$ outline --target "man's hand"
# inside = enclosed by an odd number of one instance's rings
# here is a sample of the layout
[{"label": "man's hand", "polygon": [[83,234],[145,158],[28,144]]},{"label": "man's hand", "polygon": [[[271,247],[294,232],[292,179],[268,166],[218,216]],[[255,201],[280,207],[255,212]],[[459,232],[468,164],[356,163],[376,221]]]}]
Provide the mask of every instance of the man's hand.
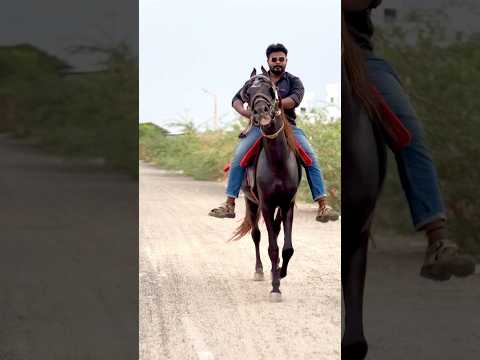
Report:
[{"label": "man's hand", "polygon": [[240,100],[236,100],[233,104],[233,108],[241,115],[249,119],[250,119],[251,115],[252,115],[250,110],[248,109],[244,109],[243,104]]},{"label": "man's hand", "polygon": [[283,109],[291,109],[296,107],[297,105],[297,104],[291,97],[287,97],[281,100],[281,104]]},{"label": "man's hand", "polygon": [[349,11],[361,11],[366,9],[375,1],[371,0],[342,0],[342,10]]}]

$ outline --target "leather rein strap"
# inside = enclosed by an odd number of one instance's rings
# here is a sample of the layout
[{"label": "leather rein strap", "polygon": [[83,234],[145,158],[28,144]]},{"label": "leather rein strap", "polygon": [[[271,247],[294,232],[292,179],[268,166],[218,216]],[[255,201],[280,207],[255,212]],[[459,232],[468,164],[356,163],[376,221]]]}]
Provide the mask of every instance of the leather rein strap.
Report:
[{"label": "leather rein strap", "polygon": [[[274,120],[277,116],[281,116],[283,112],[282,104],[280,99],[279,94],[275,85],[272,80],[272,87],[274,91],[275,97],[275,101],[274,106],[272,112],[272,117]],[[282,124],[279,130],[278,130],[273,134],[265,134],[262,129],[260,126],[260,129],[263,137],[264,137],[271,140],[276,139],[284,129],[285,127],[285,123],[283,118],[282,120]]]},{"label": "leather rein strap", "polygon": [[260,129],[263,137],[267,138],[272,140],[277,138],[279,135],[284,129],[284,122],[282,122],[280,129],[273,134],[265,134],[261,128]]}]

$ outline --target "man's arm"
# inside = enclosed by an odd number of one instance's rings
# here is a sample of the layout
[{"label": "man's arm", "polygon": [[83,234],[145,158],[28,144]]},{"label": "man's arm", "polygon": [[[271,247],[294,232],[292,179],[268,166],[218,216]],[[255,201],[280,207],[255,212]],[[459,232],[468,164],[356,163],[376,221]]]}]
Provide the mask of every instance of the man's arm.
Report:
[{"label": "man's arm", "polygon": [[375,7],[379,5],[381,1],[377,0],[342,0],[342,10],[355,12],[356,11],[360,11]]},{"label": "man's arm", "polygon": [[234,96],[232,100],[232,107],[241,115],[249,119],[251,115],[251,111],[249,109],[245,110],[243,106],[244,102],[242,98],[241,93],[242,89],[240,89]]},{"label": "man's arm", "polygon": [[233,108],[241,115],[247,118],[250,118],[251,116],[251,112],[249,109],[245,110],[243,106],[243,102],[239,99],[234,99],[233,103],[232,104]]},{"label": "man's arm", "polygon": [[303,98],[304,94],[304,88],[303,84],[299,78],[296,77],[292,79],[292,84],[291,86],[290,95],[281,100],[282,107],[285,109],[291,109],[297,107],[301,102]]}]

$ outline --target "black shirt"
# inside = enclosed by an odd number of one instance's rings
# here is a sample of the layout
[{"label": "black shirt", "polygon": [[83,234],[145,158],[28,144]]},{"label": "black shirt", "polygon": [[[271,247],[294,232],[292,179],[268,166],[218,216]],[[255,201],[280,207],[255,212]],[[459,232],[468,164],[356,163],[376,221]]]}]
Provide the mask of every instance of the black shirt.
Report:
[{"label": "black shirt", "polygon": [[[299,78],[287,72],[284,72],[276,84],[279,92],[279,97],[282,99],[289,97],[294,100],[297,107],[301,102],[304,95],[304,86]],[[295,120],[296,118],[295,108],[290,109],[285,109],[284,112],[288,120],[291,124],[295,126],[296,124]],[[244,102],[240,95],[241,89],[235,94],[232,100],[232,105],[237,100]]]},{"label": "black shirt", "polygon": [[349,31],[352,35],[356,43],[362,48],[369,50],[373,50],[372,38],[374,30],[373,24],[371,20],[371,10],[377,7],[381,4],[383,0],[372,0],[368,8],[364,10],[360,11],[344,11],[345,20]]}]

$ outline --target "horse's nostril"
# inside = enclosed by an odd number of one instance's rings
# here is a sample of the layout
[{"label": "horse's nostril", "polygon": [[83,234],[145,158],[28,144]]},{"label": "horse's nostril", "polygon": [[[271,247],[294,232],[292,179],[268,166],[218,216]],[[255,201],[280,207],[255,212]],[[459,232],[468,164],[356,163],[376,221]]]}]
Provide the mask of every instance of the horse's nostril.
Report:
[{"label": "horse's nostril", "polygon": [[266,112],[268,112],[268,108],[266,105],[264,108],[265,113]]}]

